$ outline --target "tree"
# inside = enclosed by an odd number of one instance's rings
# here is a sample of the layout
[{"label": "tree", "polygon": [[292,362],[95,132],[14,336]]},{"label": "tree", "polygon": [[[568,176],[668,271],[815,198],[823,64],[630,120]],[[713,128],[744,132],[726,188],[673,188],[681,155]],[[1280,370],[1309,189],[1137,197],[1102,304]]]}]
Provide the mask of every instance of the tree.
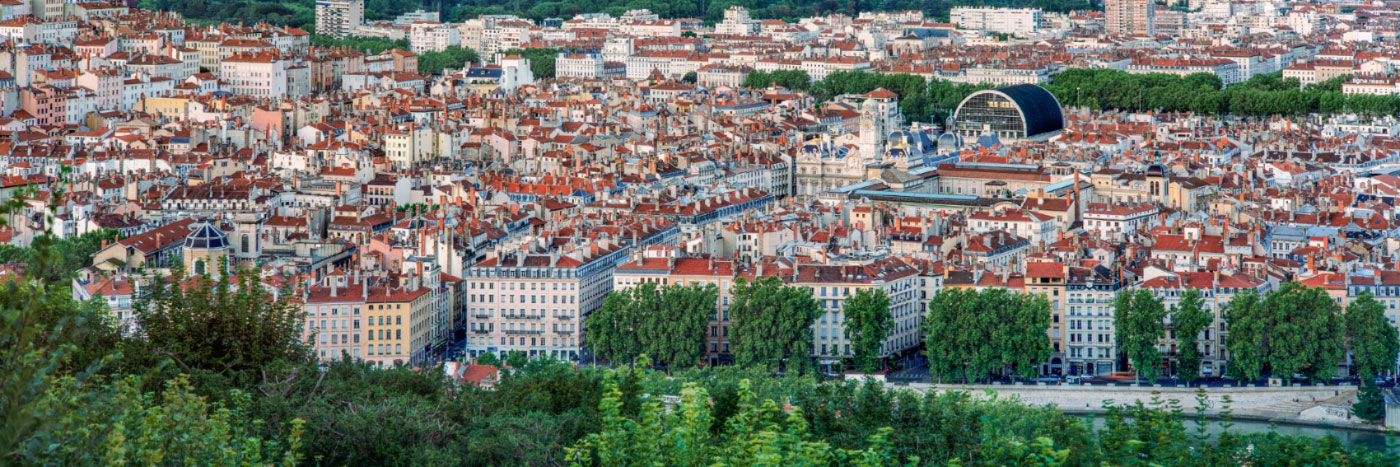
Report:
[{"label": "tree", "polygon": [[1287,282],[1278,290],[1269,293],[1261,299],[1256,292],[1249,290],[1237,294],[1232,299],[1227,313],[1229,325],[1226,345],[1232,357],[1229,369],[1230,376],[1241,379],[1258,379],[1265,371],[1288,382],[1294,374],[1300,373],[1312,380],[1322,381],[1333,377],[1338,360],[1344,355],[1343,346],[1345,328],[1337,303],[1320,288],[1308,288],[1296,282]]},{"label": "tree", "polygon": [[642,284],[632,289],[621,291],[615,291],[606,296],[600,308],[588,317],[586,333],[588,345],[595,354],[610,362],[621,364],[630,364],[633,359],[642,353],[642,343],[636,329],[640,320],[638,310],[640,303],[635,297],[639,295],[649,298],[655,290],[655,286],[651,284]]},{"label": "tree", "polygon": [[893,324],[889,308],[890,299],[883,289],[860,289],[852,296],[846,299],[843,306],[845,332],[852,343],[857,368],[865,372],[879,371],[880,365],[880,350]]},{"label": "tree", "polygon": [[[99,237],[59,240],[47,229],[31,240],[23,274],[0,277],[0,375],[0,455],[6,464],[63,465],[116,465],[128,463],[155,463],[217,465],[296,464],[301,432],[293,427],[285,438],[287,444],[262,439],[254,432],[262,423],[246,415],[247,395],[233,393],[226,404],[210,404],[194,393],[183,376],[170,381],[161,399],[140,392],[146,378],[109,373],[117,356],[110,354],[121,338],[102,301],[75,302],[67,288],[74,271],[67,266],[75,259],[65,256],[78,251],[96,251],[94,244],[113,232],[101,232]],[[0,206],[0,224],[23,205],[23,197],[35,195],[31,190],[23,190]],[[61,206],[63,189],[53,189],[48,206]],[[77,260],[90,262],[90,253]]]},{"label": "tree", "polygon": [[1378,386],[1372,380],[1365,380],[1362,386],[1358,391],[1358,400],[1351,406],[1351,414],[1361,419],[1374,422],[1385,419],[1385,401]]},{"label": "tree", "polygon": [[940,379],[961,377],[966,381],[971,381],[976,373],[971,364],[974,353],[981,343],[977,336],[982,328],[976,311],[978,295],[976,291],[958,288],[943,288],[928,303],[928,314],[923,324],[927,356],[930,367],[930,373]]},{"label": "tree", "polygon": [[735,363],[742,366],[762,366],[775,371],[785,368],[789,372],[804,374],[811,369],[812,337],[811,326],[821,314],[820,307],[807,288],[784,285],[778,277],[770,276],[753,281],[737,278],[731,290],[733,301],[729,310],[733,322],[730,328],[730,340]]},{"label": "tree", "polygon": [[1225,342],[1231,358],[1228,368],[1228,373],[1233,379],[1252,380],[1258,379],[1263,373],[1267,354],[1266,350],[1268,317],[1260,296],[1255,290],[1249,289],[1235,294],[1231,299],[1226,312],[1229,333]]},{"label": "tree", "polygon": [[486,365],[499,367],[503,365],[495,352],[484,352],[477,357],[477,364],[482,365]]},{"label": "tree", "polygon": [[884,466],[896,462],[892,444],[888,440],[891,430],[885,427],[869,438],[866,448],[858,450],[837,449],[810,434],[801,408],[795,407],[785,414],[773,400],[760,401],[747,380],[740,382],[738,409],[726,422],[718,435],[712,432],[713,417],[707,392],[694,383],[687,383],[681,391],[680,403],[674,411],[664,410],[656,398],[648,399],[640,415],[634,419],[623,415],[622,393],[615,384],[610,384],[598,408],[604,416],[601,432],[586,436],[567,452],[566,462],[574,466],[635,466],[670,465],[696,467],[715,465],[825,465]]},{"label": "tree", "polygon": [[140,339],[131,340],[128,354],[171,359],[185,372],[200,371],[222,374],[232,371],[255,370],[278,361],[305,361],[310,359],[310,351],[303,333],[304,311],[286,292],[276,300],[267,290],[256,273],[241,271],[231,273],[226,259],[220,262],[217,281],[207,275],[187,278],[182,267],[173,268],[170,277],[149,276],[145,280],[150,296],[134,303],[134,314],[142,331]]},{"label": "tree", "polygon": [[697,82],[698,76],[696,72],[691,71],[682,76],[682,82],[693,84]]},{"label": "tree", "polygon": [[1170,320],[1173,326],[1173,335],[1177,342],[1180,356],[1178,360],[1178,375],[1182,380],[1193,381],[1199,377],[1202,360],[1202,355],[1198,346],[1198,338],[1202,331],[1212,324],[1212,316],[1204,309],[1204,302],[1198,290],[1193,288],[1188,288],[1182,292],[1178,305],[1173,306]]},{"label": "tree", "polygon": [[673,367],[688,367],[696,365],[705,354],[706,328],[716,310],[719,290],[715,286],[694,284],[683,286],[673,284],[662,287],[654,283],[645,283],[625,290],[615,291],[605,298],[603,306],[589,317],[587,333],[590,347],[602,357],[616,363],[629,363],[644,354],[669,369]]},{"label": "tree", "polygon": [[1346,333],[1348,339],[1356,373],[1364,382],[1387,370],[1395,368],[1397,355],[1400,351],[1400,338],[1397,338],[1397,330],[1386,319],[1384,305],[1379,302],[1368,292],[1364,292],[1347,306],[1344,316]]},{"label": "tree", "polygon": [[1051,325],[1051,304],[1044,294],[1013,294],[1014,302],[1007,315],[999,319],[1003,321],[1002,329],[998,334],[1003,339],[999,346],[1002,353],[1002,365],[1018,376],[1023,377],[1032,377],[1037,373],[1035,365],[1049,360],[1054,352],[1046,331]]},{"label": "tree", "polygon": [[1135,291],[1120,292],[1115,300],[1114,321],[1119,349],[1129,360],[1139,378],[1145,375],[1149,382],[1155,382],[1158,370],[1161,363],[1161,355],[1156,343],[1164,336],[1163,318],[1166,314],[1161,302],[1149,290],[1140,289]]},{"label": "tree", "polygon": [[929,301],[928,314],[923,325],[931,373],[940,378],[962,378],[967,381],[973,381],[995,373],[1014,374],[1024,377],[1035,375],[1035,364],[1048,360],[1053,352],[1046,330],[1050,324],[1050,304],[1044,296],[1031,294],[1012,294],[1003,289],[970,290],[956,289],[942,289]]},{"label": "tree", "polygon": [[1321,288],[1308,288],[1297,282],[1288,282],[1265,298],[1264,306],[1271,321],[1267,338],[1268,364],[1272,375],[1288,381],[1294,373],[1300,373],[1314,381],[1325,381],[1334,376],[1337,363],[1343,356],[1344,327],[1338,304]]},{"label": "tree", "polygon": [[462,69],[476,63],[479,59],[477,52],[469,48],[455,46],[451,46],[442,51],[426,51],[418,56],[418,72],[422,74],[440,74],[446,69]]},{"label": "tree", "polygon": [[513,369],[525,367],[529,362],[529,358],[523,351],[517,350],[512,350],[506,356],[505,365]]}]

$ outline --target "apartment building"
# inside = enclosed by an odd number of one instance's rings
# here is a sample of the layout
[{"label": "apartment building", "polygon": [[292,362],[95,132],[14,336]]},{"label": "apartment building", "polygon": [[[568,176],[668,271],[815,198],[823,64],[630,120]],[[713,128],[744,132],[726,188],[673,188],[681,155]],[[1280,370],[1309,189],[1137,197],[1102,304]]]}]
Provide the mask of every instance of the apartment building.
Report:
[{"label": "apartment building", "polygon": [[822,313],[812,327],[813,337],[812,355],[824,364],[832,364],[854,356],[849,335],[845,328],[844,302],[860,290],[883,290],[890,299],[889,310],[893,324],[884,343],[878,351],[881,358],[902,354],[914,348],[921,342],[919,330],[926,312],[919,307],[919,275],[917,269],[894,257],[876,259],[845,264],[799,264],[795,266],[790,285],[808,288],[820,305]]},{"label": "apartment building", "polygon": [[339,38],[353,34],[356,28],[364,23],[364,0],[317,0],[315,4],[316,10],[316,20],[315,27],[318,34]]},{"label": "apartment building", "polygon": [[577,53],[561,52],[556,58],[555,64],[557,76],[561,78],[580,78],[587,79],[600,78],[604,76],[604,61],[603,56],[597,53]]},{"label": "apartment building", "polygon": [[[706,363],[711,365],[732,363],[729,338],[729,328],[732,323],[729,317],[728,309],[733,300],[730,291],[735,278],[744,271],[733,260],[695,257],[677,258],[673,256],[647,258],[639,255],[620,264],[614,273],[614,289],[622,290],[646,283],[655,283],[659,286],[674,285],[682,286],[695,285],[714,285],[718,291],[716,309],[707,325],[706,342]],[[776,273],[778,268],[772,267],[765,272]],[[758,272],[764,272],[759,266]]]},{"label": "apartment building", "polygon": [[1106,31],[1112,34],[1154,36],[1155,32],[1155,3],[1150,0],[1106,0],[1104,4]]},{"label": "apartment building", "polygon": [[[1066,264],[1055,262],[1046,262],[1028,261],[1025,268],[1023,293],[1039,294],[1045,297],[1050,304],[1051,322],[1047,332],[1053,351],[1051,358],[1041,367],[1041,374],[1065,374],[1066,364],[1067,333],[1065,331],[1065,316],[1067,309],[1066,281],[1070,274],[1070,267]],[[1081,277],[1085,273],[1080,271]]]},{"label": "apartment building", "polygon": [[985,31],[995,33],[1025,35],[1033,34],[1039,29],[1042,18],[1042,13],[1040,9],[1026,8],[959,7],[951,8],[950,17],[951,21],[960,28]]},{"label": "apartment building", "polygon": [[513,251],[502,256],[490,257],[466,270],[468,318],[467,353],[473,357],[489,352],[503,357],[511,351],[521,351],[531,357],[548,356],[568,360],[583,359],[584,322],[587,316],[600,307],[606,295],[612,290],[614,268],[627,255],[628,247],[603,240],[570,250],[547,252]]},{"label": "apartment building", "polygon": [[1069,375],[1097,375],[1108,374],[1119,370],[1114,319],[1114,306],[1117,293],[1125,288],[1122,280],[1102,266],[1091,269],[1073,269],[1067,277],[1064,290],[1066,312],[1063,319],[1067,323],[1065,345]]},{"label": "apartment building", "polygon": [[[1238,293],[1248,290],[1254,290],[1263,294],[1267,288],[1268,282],[1253,279],[1240,275],[1222,274],[1218,271],[1203,272],[1170,273],[1152,277],[1138,287],[1151,291],[1155,297],[1161,300],[1165,309],[1169,310],[1178,305],[1184,292],[1188,289],[1195,289],[1200,295],[1205,309],[1212,319],[1210,324],[1196,337],[1197,345],[1202,357],[1202,367],[1199,373],[1205,376],[1221,376],[1226,370],[1229,356],[1226,346],[1226,313],[1230,300]],[[1169,314],[1165,322],[1166,333],[1159,346],[1159,350],[1174,364],[1181,351]],[[1171,372],[1175,373],[1177,368],[1172,368]]]},{"label": "apartment building", "polygon": [[371,287],[366,300],[366,314],[365,360],[377,366],[394,366],[424,362],[428,352],[435,343],[431,340],[433,320],[437,303],[432,288],[420,286],[419,278],[409,277],[402,286],[396,287],[391,286]]},{"label": "apartment building", "polygon": [[302,301],[306,320],[304,334],[316,357],[323,363],[347,358],[362,359],[362,313],[369,299],[370,287],[364,283],[346,285],[342,277],[332,279],[325,286],[310,286],[306,288]]},{"label": "apartment building", "polygon": [[239,53],[220,61],[220,77],[224,84],[224,89],[232,93],[267,99],[280,99],[286,96],[288,92],[287,63],[274,51]]},{"label": "apartment building", "polygon": [[410,26],[409,41],[413,52],[419,54],[429,51],[442,51],[450,47],[461,45],[461,36],[458,28],[452,25],[447,25],[433,21],[417,21]]}]

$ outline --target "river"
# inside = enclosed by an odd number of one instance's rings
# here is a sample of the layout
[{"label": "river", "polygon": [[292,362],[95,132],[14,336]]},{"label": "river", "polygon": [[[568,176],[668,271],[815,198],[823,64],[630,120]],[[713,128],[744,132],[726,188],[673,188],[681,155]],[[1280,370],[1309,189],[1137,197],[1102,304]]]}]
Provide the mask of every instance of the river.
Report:
[{"label": "river", "polygon": [[[1272,424],[1268,422],[1249,420],[1237,420],[1232,422],[1232,430],[1241,433],[1256,433],[1272,431],[1284,435],[1319,438],[1327,436],[1334,436],[1346,447],[1356,449],[1365,449],[1400,454],[1400,437],[1393,437],[1381,432],[1365,431],[1287,424]],[[1213,419],[1207,429],[1208,433],[1215,435],[1224,430],[1224,423]],[[1095,429],[1102,427],[1105,421],[1103,415],[1094,415],[1093,424]],[[1194,432],[1196,426],[1194,420],[1189,419],[1184,422],[1188,431]],[[1083,418],[1089,415],[1079,415]]]}]

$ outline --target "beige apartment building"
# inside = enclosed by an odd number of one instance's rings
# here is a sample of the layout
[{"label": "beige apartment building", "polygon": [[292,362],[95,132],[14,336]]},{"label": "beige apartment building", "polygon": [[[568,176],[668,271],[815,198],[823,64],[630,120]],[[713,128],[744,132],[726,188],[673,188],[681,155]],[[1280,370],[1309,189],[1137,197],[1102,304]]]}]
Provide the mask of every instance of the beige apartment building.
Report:
[{"label": "beige apartment building", "polygon": [[1155,3],[1150,0],[1106,0],[1104,4],[1105,10],[1105,19],[1107,32],[1114,34],[1155,36]]}]

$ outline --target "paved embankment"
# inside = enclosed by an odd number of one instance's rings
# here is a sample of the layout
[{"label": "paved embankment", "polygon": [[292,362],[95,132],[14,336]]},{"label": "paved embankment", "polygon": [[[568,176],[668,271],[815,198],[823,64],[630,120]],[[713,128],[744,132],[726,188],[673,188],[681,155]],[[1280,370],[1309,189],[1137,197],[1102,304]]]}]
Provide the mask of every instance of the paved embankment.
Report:
[{"label": "paved embankment", "polygon": [[[1208,416],[1218,416],[1225,405],[1226,395],[1230,400],[1229,405],[1232,415],[1239,418],[1289,423],[1320,424],[1351,428],[1374,429],[1350,420],[1344,409],[1354,400],[1356,388],[1352,386],[1305,386],[1301,387],[1206,387],[1206,412]],[[1139,386],[1021,385],[968,385],[911,383],[907,386],[897,386],[920,391],[962,391],[986,398],[989,390],[1002,398],[1013,397],[1031,405],[1054,405],[1068,413],[1102,413],[1106,401],[1119,406],[1132,404],[1140,400],[1149,405],[1158,402],[1174,401],[1188,414],[1195,414],[1197,409],[1196,388]]]}]

